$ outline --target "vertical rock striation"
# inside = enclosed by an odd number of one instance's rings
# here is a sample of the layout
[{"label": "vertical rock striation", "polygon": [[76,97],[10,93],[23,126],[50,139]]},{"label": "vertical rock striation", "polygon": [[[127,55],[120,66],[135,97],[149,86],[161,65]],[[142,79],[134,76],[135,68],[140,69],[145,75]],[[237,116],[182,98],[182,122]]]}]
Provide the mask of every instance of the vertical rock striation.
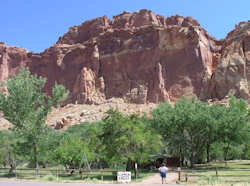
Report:
[{"label": "vertical rock striation", "polygon": [[141,104],[149,102],[158,102],[167,100],[174,102],[184,96],[189,98],[194,97],[204,100],[212,98],[223,99],[230,95],[235,95],[249,100],[249,67],[248,62],[250,58],[250,23],[241,23],[224,40],[218,41],[207,33],[196,20],[190,17],[174,16],[165,19],[162,15],[157,15],[149,10],[141,10],[140,12],[130,13],[126,11],[110,20],[106,16],[85,22],[81,25],[71,27],[65,35],[59,38],[58,42],[53,46],[39,54],[29,53],[25,50],[0,44],[0,81],[14,74],[20,66],[28,66],[32,72],[48,78],[45,90],[49,95],[55,82],[64,84],[72,93],[68,102],[74,102],[92,104],[98,104],[112,97],[118,97],[130,102]]},{"label": "vertical rock striation", "polygon": [[250,21],[246,22],[242,22],[238,25],[236,25],[235,30],[229,33],[223,42],[222,48],[221,59],[219,64],[211,80],[212,88],[212,95],[211,93],[212,98],[225,99],[223,98],[229,97],[233,95],[243,98],[250,102],[250,94],[249,90],[250,86]]}]

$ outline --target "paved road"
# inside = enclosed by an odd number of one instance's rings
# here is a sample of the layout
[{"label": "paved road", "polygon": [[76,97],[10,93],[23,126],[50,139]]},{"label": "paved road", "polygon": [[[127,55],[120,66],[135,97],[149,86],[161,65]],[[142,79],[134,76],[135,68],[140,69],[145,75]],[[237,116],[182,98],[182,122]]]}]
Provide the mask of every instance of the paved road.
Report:
[{"label": "paved road", "polygon": [[[92,184],[74,183],[60,183],[44,182],[26,181],[0,181],[0,186],[134,186],[132,185],[139,186],[158,186],[163,184],[149,184],[151,185],[145,184],[136,183],[126,184]],[[174,184],[166,184],[169,186],[177,186]],[[179,184],[178,186],[180,186]]]}]

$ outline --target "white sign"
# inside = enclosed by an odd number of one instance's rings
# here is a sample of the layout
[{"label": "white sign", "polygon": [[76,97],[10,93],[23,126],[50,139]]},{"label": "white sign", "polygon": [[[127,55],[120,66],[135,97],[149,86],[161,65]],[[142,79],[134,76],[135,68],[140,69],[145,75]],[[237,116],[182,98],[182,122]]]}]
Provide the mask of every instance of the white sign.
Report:
[{"label": "white sign", "polygon": [[131,172],[117,172],[117,181],[120,182],[131,182]]}]

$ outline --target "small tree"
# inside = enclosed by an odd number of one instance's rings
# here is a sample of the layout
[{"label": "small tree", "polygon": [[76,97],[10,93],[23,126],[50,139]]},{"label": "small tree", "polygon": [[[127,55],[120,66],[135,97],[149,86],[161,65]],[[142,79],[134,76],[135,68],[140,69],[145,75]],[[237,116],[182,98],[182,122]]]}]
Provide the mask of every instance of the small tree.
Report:
[{"label": "small tree", "polygon": [[61,85],[55,85],[52,91],[52,95],[51,97],[44,93],[43,89],[47,79],[40,77],[39,78],[35,75],[32,75],[27,68],[20,68],[18,75],[14,76],[6,81],[3,85],[7,87],[7,95],[1,92],[0,95],[0,108],[3,112],[5,118],[13,124],[13,130],[17,136],[21,136],[25,139],[23,143],[19,145],[23,145],[30,150],[31,159],[35,163],[37,168],[39,167],[38,164],[39,143],[47,133],[48,127],[45,123],[48,114],[51,110],[51,107],[56,105],[60,103],[68,97],[68,91]]},{"label": "small tree", "polygon": [[11,173],[13,173],[13,169],[15,168],[16,157],[14,156],[14,152],[13,145],[17,139],[14,139],[14,136],[8,131],[0,131],[0,153],[0,165],[3,165],[5,168],[8,164],[11,167],[10,172]]},{"label": "small tree", "polygon": [[63,141],[54,151],[53,156],[56,161],[64,165],[66,169],[80,169],[86,162],[86,157],[88,161],[91,161],[95,158],[91,152],[90,152],[86,142],[82,140],[77,137],[73,137],[67,136]]},{"label": "small tree", "polygon": [[[102,133],[102,122],[100,121],[98,122],[91,122],[93,123],[86,122],[76,125],[70,126],[64,133],[68,136],[74,136],[74,137],[79,139],[84,142],[85,146],[89,147],[88,148],[88,153],[86,152],[88,160],[89,165],[95,167],[103,168],[103,161],[104,157],[103,148],[102,142],[99,137]],[[88,158],[88,154],[92,156]]]}]

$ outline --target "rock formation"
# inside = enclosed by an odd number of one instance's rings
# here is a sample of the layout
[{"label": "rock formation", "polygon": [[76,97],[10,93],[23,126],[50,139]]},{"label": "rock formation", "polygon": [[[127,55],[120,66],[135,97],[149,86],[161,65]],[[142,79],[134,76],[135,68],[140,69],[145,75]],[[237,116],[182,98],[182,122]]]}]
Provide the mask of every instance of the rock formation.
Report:
[{"label": "rock formation", "polygon": [[223,42],[221,55],[221,59],[216,70],[211,79],[211,84],[212,84],[211,88],[212,92],[211,97],[220,99],[224,99],[225,97],[229,97],[233,95],[237,97],[245,98],[250,104],[250,94],[249,90],[250,86],[250,21],[246,22],[242,22],[238,25],[236,25],[235,30],[229,33],[225,40]]},{"label": "rock formation", "polygon": [[[17,73],[17,72],[20,67],[20,66],[24,66],[26,65],[27,53],[28,51],[24,49],[16,47],[14,47],[6,46],[5,43],[1,42],[0,43],[0,84],[7,78],[12,76]],[[6,91],[4,87],[0,87],[2,91]]]},{"label": "rock formation", "polygon": [[249,100],[249,78],[250,74],[248,62],[250,58],[250,22],[240,23],[224,40],[218,41],[207,33],[196,20],[190,17],[185,18],[178,15],[167,18],[167,19],[148,10],[143,10],[134,13],[124,12],[110,20],[106,16],[85,22],[81,25],[71,27],[65,35],[59,38],[58,43],[41,53],[30,53],[23,49],[0,44],[0,81],[14,74],[20,66],[28,66],[31,72],[48,78],[45,90],[49,95],[55,82],[63,84],[70,90],[71,96],[67,103],[74,102],[92,104],[100,104],[113,97],[121,98],[127,102],[141,104],[152,102],[156,103],[167,100],[173,102],[185,96],[190,98],[194,96],[202,100],[213,99],[223,99],[228,96],[233,95]]}]

